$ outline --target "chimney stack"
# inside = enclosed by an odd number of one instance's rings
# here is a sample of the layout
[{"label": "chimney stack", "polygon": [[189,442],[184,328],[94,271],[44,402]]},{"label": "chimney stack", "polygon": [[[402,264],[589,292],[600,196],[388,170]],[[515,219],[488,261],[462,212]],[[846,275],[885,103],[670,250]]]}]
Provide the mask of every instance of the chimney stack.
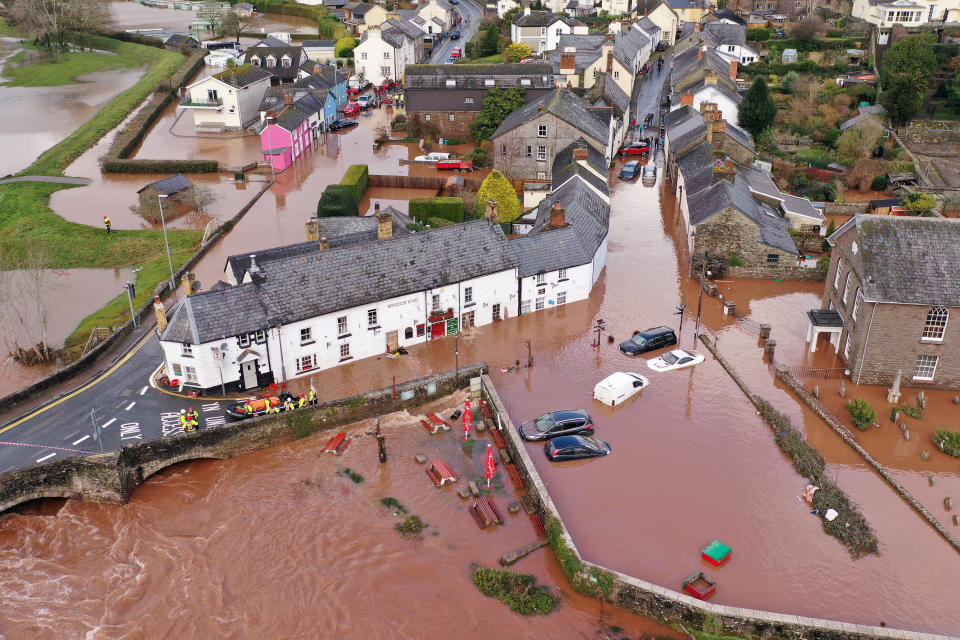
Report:
[{"label": "chimney stack", "polygon": [[388,239],[392,237],[392,217],[390,213],[376,213],[377,225],[378,240]]},{"label": "chimney stack", "polygon": [[568,71],[574,72],[576,67],[575,58],[575,47],[566,47],[562,53],[561,51],[560,63],[561,73]]},{"label": "chimney stack", "polygon": [[566,226],[565,217],[565,208],[557,203],[555,201],[550,210],[550,226],[553,228],[562,228]]},{"label": "chimney stack", "polygon": [[694,104],[694,96],[690,93],[684,93],[681,97],[681,105],[687,105],[692,107]]},{"label": "chimney stack", "polygon": [[313,74],[316,75],[322,75],[322,68],[320,64],[316,63],[313,68]]},{"label": "chimney stack", "polygon": [[378,202],[374,204],[374,213],[375,215],[379,215],[380,210],[380,206],[379,202]]},{"label": "chimney stack", "polygon": [[573,157],[576,162],[586,162],[588,155],[588,150],[584,147],[576,147],[573,151]]},{"label": "chimney stack", "polygon": [[488,198],[486,202],[485,209],[485,217],[490,220],[491,224],[499,224],[498,205],[494,199]]},{"label": "chimney stack", "polygon": [[703,48],[702,46],[698,48],[698,59],[702,59],[703,58],[704,50],[704,46]]},{"label": "chimney stack", "polygon": [[738,60],[734,60],[730,62],[730,79],[735,82],[736,82],[738,70]]},{"label": "chimney stack", "polygon": [[319,239],[319,233],[318,220],[314,217],[307,221],[305,225],[306,231],[306,242],[317,242]]},{"label": "chimney stack", "polygon": [[696,23],[694,26],[694,31],[696,32],[700,32],[701,30],[701,25],[700,23]]},{"label": "chimney stack", "polygon": [[284,104],[290,107],[293,103],[293,97],[294,97],[291,93],[287,92],[285,92],[283,97],[284,99]]},{"label": "chimney stack", "polygon": [[325,237],[321,237],[319,242],[320,244],[320,249],[322,250],[326,250],[330,248],[330,246],[327,237],[323,236]]},{"label": "chimney stack", "polygon": [[191,272],[187,272],[183,277],[184,293],[187,296],[191,295],[197,292],[197,290],[195,286],[196,278],[195,274]]},{"label": "chimney stack", "polygon": [[255,254],[251,254],[250,257],[250,265],[249,270],[254,270],[258,269],[258,268],[255,261]]},{"label": "chimney stack", "polygon": [[525,6],[527,7],[524,7],[523,14],[525,16],[529,16],[531,12],[531,10],[529,6]]},{"label": "chimney stack", "polygon": [[167,326],[168,322],[165,308],[163,303],[159,297],[155,297],[154,304],[154,309],[159,332],[163,332]]}]

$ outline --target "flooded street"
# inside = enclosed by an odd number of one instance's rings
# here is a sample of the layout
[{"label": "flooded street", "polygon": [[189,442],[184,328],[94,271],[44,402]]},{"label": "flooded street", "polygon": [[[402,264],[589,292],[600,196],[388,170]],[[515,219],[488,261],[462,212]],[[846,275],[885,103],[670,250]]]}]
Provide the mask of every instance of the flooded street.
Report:
[{"label": "flooded street", "polygon": [[[0,587],[9,595],[0,624],[0,635],[10,638],[141,638],[155,637],[159,628],[171,637],[422,638],[431,633],[471,639],[488,638],[493,624],[504,638],[598,638],[600,624],[619,627],[633,639],[649,633],[672,638],[683,637],[643,619],[572,593],[551,551],[539,549],[514,567],[535,574],[542,584],[559,587],[562,606],[547,617],[522,618],[497,601],[480,594],[470,581],[470,562],[494,568],[500,555],[536,539],[527,515],[505,513],[513,488],[502,469],[494,480],[494,497],[506,520],[503,526],[479,530],[452,486],[436,489],[413,458],[415,452],[446,459],[465,479],[482,479],[484,439],[465,449],[455,432],[432,436],[405,411],[382,420],[389,457],[387,465],[379,465],[370,421],[347,428],[350,435],[359,435],[342,459],[320,452],[328,437],[322,435],[227,461],[201,461],[166,469],[136,491],[130,504],[118,507],[69,501],[53,516],[59,500],[0,520]],[[403,539],[393,526],[402,519],[380,501],[392,496],[429,525],[422,539]],[[424,410],[447,415],[465,398],[464,392]],[[347,467],[365,478],[357,485],[341,473]]]}]

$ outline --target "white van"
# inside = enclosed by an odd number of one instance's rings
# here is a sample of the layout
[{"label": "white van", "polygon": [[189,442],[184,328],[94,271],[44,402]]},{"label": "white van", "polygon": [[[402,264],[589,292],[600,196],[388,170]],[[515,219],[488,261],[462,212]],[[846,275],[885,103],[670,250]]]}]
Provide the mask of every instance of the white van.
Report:
[{"label": "white van", "polygon": [[648,386],[649,382],[647,378],[639,374],[627,372],[616,372],[607,377],[595,386],[593,398],[612,407],[622,404],[628,399]]}]

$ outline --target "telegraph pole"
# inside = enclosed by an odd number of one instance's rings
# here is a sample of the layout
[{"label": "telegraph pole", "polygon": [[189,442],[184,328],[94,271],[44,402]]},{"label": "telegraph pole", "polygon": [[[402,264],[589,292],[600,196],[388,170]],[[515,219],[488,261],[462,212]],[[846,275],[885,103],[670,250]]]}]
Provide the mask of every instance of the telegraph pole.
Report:
[{"label": "telegraph pole", "polygon": [[699,331],[701,316],[704,285],[704,281],[707,275],[713,275],[706,268],[709,253],[705,252],[700,281],[699,283],[700,289],[698,299],[698,304],[695,330],[693,338],[693,348],[696,349],[697,340],[699,335]]}]

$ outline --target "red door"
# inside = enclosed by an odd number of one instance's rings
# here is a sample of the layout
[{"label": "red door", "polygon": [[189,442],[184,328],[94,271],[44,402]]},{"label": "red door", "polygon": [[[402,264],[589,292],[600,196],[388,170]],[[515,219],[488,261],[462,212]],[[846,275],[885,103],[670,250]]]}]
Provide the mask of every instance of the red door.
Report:
[{"label": "red door", "polygon": [[446,321],[442,321],[435,323],[431,324],[431,338],[443,337],[445,335],[446,327]]}]

